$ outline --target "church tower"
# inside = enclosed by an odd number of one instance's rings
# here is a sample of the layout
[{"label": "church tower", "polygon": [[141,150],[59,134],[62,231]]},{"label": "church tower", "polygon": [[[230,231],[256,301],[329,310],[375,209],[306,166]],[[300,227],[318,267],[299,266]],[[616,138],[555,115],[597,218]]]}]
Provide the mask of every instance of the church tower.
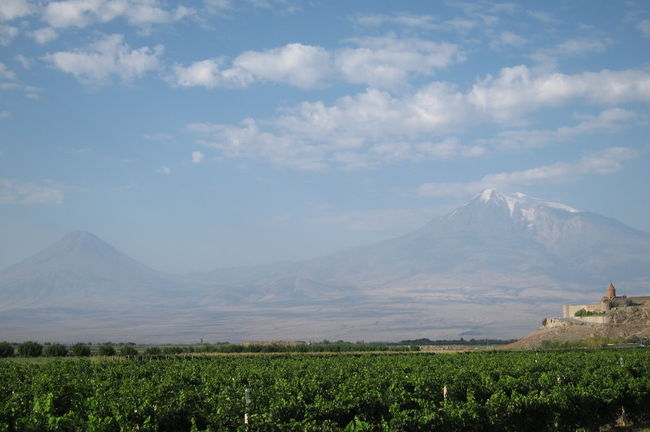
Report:
[{"label": "church tower", "polygon": [[610,282],[608,287],[607,289],[607,293],[606,297],[610,299],[612,299],[616,297],[616,290],[613,284]]}]

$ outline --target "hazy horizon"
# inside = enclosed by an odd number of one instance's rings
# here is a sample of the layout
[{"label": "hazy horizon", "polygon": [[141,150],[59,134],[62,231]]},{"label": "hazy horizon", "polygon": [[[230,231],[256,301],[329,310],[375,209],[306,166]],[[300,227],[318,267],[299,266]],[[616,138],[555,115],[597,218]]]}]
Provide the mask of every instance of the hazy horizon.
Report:
[{"label": "hazy horizon", "polygon": [[181,273],[311,258],[405,234],[458,206],[488,186],[508,194],[516,191],[614,218],[634,228],[650,232],[649,112],[650,92],[650,4],[599,1],[501,3],[479,2],[430,2],[247,0],[162,1],[100,0],[96,2],[11,0],[0,3],[0,256],[2,270],[78,229],[91,232],[152,268]]},{"label": "hazy horizon", "polygon": [[[297,263],[304,262],[314,258],[322,258],[330,254],[360,247],[369,246],[375,243],[397,238],[405,234],[408,234],[414,230],[410,229],[412,231],[396,234],[391,237],[381,238],[372,242],[350,245],[346,247],[342,247],[328,252],[323,252],[317,255],[311,256],[304,256],[293,259],[278,259],[265,262],[251,262],[246,264],[218,267],[212,267],[186,272],[177,272],[159,268],[147,264],[146,261],[137,260],[155,270],[162,271],[172,274],[186,274],[210,272],[216,270],[220,270],[261,266],[279,264],[284,262]],[[13,263],[1,268],[0,271],[20,262],[36,254],[60,241],[65,240],[70,237],[74,237],[78,235],[90,234],[102,242],[106,242],[110,247],[116,247],[111,240],[97,237],[96,233],[84,230],[73,230],[65,234],[51,243],[42,245],[36,250],[32,251],[29,255],[24,257]],[[551,203],[556,204],[561,208],[566,208],[580,212],[584,211],[589,212],[588,210],[580,210],[574,209],[564,203]],[[118,251],[128,256],[131,256],[130,252],[117,247]],[[415,227],[415,229],[422,228],[432,220],[430,219],[423,225]],[[482,194],[477,194],[474,198],[479,198]],[[437,216],[444,216],[444,214],[434,215]],[[531,198],[538,199],[536,196]],[[458,210],[456,208],[452,213]],[[490,192],[490,189],[485,190]]]}]

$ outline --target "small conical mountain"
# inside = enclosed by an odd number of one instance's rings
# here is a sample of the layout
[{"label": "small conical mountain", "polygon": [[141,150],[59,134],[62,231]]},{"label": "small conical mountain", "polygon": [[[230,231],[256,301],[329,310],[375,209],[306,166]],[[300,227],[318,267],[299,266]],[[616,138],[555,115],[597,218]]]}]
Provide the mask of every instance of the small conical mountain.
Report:
[{"label": "small conical mountain", "polygon": [[157,294],[165,294],[174,286],[173,277],[152,269],[127,256],[91,233],[82,231],[74,231],[40,252],[0,272],[0,299],[5,308],[10,305],[25,307],[60,306],[108,306],[118,304],[131,304]]},{"label": "small conical mountain", "polygon": [[93,234],[85,231],[74,231],[40,252],[5,270],[1,273],[3,277],[23,278],[49,274],[70,273],[90,275],[103,278],[120,279],[147,279],[159,277],[160,273],[151,269],[135,260],[127,256]]}]

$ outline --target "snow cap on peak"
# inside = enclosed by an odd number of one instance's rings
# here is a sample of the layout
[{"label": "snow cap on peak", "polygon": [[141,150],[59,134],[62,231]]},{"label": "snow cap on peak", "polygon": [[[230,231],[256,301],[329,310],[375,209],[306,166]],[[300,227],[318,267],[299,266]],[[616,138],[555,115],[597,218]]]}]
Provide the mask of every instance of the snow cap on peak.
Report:
[{"label": "snow cap on peak", "polygon": [[489,204],[493,205],[506,206],[509,212],[511,217],[521,216],[525,219],[532,221],[536,218],[536,213],[542,208],[551,208],[572,213],[576,213],[580,211],[563,204],[541,200],[537,198],[532,197],[520,192],[516,192],[508,195],[502,194],[491,188],[486,188],[478,195],[473,199],[484,204]]},{"label": "snow cap on peak", "polygon": [[480,200],[483,202],[487,202],[491,200],[496,197],[499,197],[500,195],[496,190],[489,188],[487,188],[482,191],[480,195]]}]

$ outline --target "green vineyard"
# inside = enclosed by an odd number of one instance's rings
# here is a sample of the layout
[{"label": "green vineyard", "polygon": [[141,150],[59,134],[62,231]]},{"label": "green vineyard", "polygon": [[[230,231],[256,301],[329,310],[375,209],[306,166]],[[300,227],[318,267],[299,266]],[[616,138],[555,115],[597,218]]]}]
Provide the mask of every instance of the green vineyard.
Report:
[{"label": "green vineyard", "polygon": [[423,354],[400,354],[236,356],[190,357],[133,360],[119,359],[62,359],[37,363],[0,361],[0,431],[334,431],[558,431],[593,430],[622,421],[638,425],[650,421],[650,349],[569,352],[506,352],[439,355]]}]

